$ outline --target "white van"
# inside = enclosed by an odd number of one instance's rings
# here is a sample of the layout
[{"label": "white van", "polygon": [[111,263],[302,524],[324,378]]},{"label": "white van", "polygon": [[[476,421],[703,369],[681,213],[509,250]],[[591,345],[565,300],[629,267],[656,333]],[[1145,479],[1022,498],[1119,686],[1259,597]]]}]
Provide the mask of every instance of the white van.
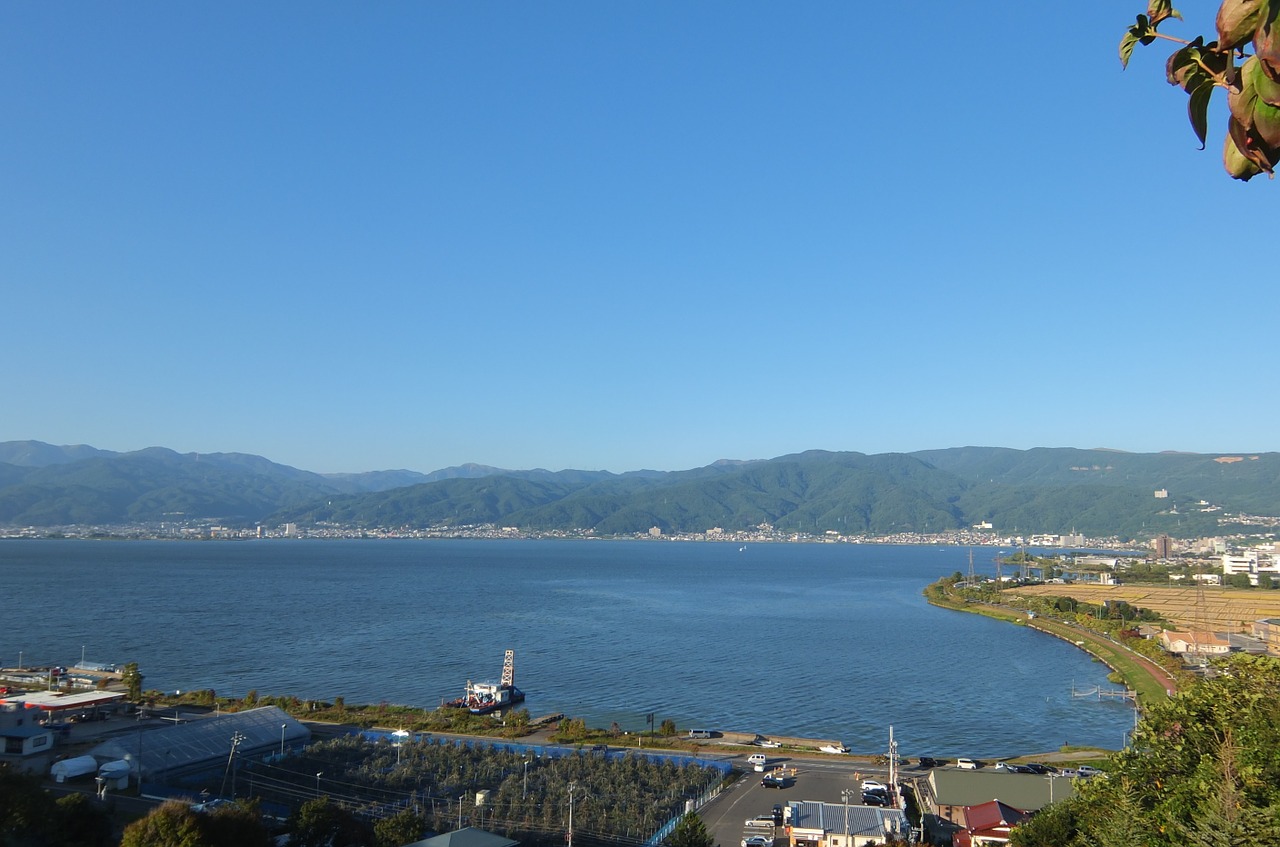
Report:
[{"label": "white van", "polygon": [[767,761],[767,756],[762,753],[756,753],[749,756],[747,760],[751,765],[761,766],[765,765]]},{"label": "white van", "polygon": [[712,732],[704,729],[691,729],[688,734],[688,738],[693,739],[707,739],[712,738]]},{"label": "white van", "polygon": [[956,761],[956,767],[960,769],[977,769],[978,765],[975,760],[968,758],[958,758]]}]

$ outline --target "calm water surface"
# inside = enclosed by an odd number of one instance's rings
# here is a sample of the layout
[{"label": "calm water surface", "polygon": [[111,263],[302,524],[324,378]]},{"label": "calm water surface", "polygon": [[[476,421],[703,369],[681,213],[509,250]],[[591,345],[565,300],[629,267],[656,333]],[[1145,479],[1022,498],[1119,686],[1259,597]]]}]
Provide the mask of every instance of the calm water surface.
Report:
[{"label": "calm water surface", "polygon": [[[689,726],[838,739],[856,750],[883,750],[891,723],[904,754],[996,756],[1053,749],[1065,742],[1117,747],[1133,712],[1121,703],[1073,698],[1071,689],[1106,684],[1106,667],[1058,639],[990,619],[931,607],[920,596],[925,583],[968,566],[968,548],[774,544],[551,541],[264,541],[243,542],[0,541],[0,664],[67,664],[89,661],[140,663],[147,687],[170,691],[203,688],[238,696],[246,692],[427,706],[460,695],[466,679],[497,680],[505,648],[516,650],[516,677],[532,716],[561,711],[593,725],[642,729],[646,712]],[[984,550],[974,560],[989,563],[995,551]]]}]

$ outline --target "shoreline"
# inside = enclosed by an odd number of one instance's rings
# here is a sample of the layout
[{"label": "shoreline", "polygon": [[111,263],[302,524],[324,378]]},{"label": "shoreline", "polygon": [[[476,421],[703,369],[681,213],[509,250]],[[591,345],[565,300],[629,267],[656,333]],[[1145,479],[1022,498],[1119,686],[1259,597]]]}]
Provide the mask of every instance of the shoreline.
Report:
[{"label": "shoreline", "polygon": [[[1132,695],[1135,708],[1139,709],[1150,700],[1171,697],[1177,692],[1177,680],[1167,671],[1151,660],[1110,639],[1088,630],[1073,627],[1063,622],[1037,618],[1004,606],[980,603],[941,602],[926,594],[926,602],[934,606],[964,613],[977,614],[1020,626],[1024,626],[1067,642],[1089,655],[1120,676],[1123,684]],[[1128,655],[1136,667],[1132,669],[1124,667],[1115,658],[1120,655]]]}]

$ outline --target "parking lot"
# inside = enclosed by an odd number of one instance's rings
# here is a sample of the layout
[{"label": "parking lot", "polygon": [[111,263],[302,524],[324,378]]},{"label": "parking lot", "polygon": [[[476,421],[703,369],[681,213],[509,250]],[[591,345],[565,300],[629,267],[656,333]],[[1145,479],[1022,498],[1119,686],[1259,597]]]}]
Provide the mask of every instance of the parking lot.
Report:
[{"label": "parking lot", "polygon": [[850,803],[861,803],[860,781],[868,778],[887,783],[887,770],[882,767],[873,767],[863,760],[835,757],[798,758],[791,755],[769,756],[769,773],[777,773],[780,769],[789,775],[794,772],[794,778],[788,778],[786,788],[768,788],[760,785],[765,774],[753,771],[745,756],[735,758],[734,765],[747,773],[699,812],[715,843],[723,847],[740,847],[744,838],[751,836],[782,836],[784,829],[745,825],[747,821],[771,813],[774,806],[802,800],[843,803],[842,792],[850,791]]}]

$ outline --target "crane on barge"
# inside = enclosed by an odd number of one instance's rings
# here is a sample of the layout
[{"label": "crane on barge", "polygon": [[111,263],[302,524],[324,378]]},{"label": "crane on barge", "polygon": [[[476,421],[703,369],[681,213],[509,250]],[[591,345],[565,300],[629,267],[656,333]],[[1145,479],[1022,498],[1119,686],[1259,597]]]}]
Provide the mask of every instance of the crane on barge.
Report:
[{"label": "crane on barge", "polygon": [[514,685],[514,650],[505,650],[502,675],[500,683],[484,682],[475,683],[468,679],[464,696],[442,704],[449,707],[466,708],[473,714],[484,715],[523,702],[526,696]]}]

